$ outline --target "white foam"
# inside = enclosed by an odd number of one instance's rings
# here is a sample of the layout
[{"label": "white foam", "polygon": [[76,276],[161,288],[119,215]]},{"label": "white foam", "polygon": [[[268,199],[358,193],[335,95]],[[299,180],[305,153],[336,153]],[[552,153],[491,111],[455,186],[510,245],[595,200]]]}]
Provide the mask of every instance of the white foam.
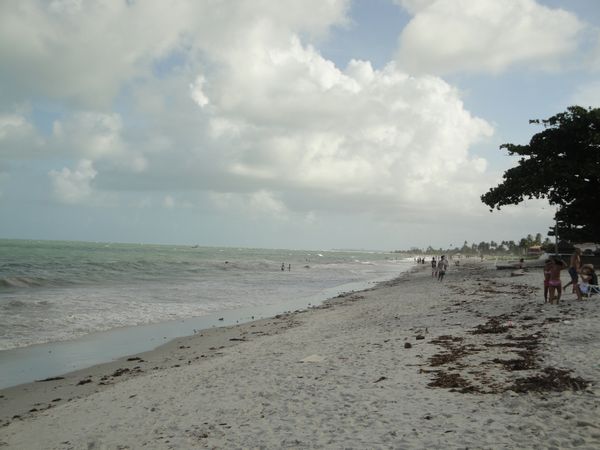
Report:
[{"label": "white foam", "polygon": [[122,282],[57,288],[20,290],[0,297],[0,351],[43,343],[70,340],[92,333],[117,328],[142,325],[201,316],[255,306],[273,305],[296,299],[309,299],[314,303],[339,293],[336,288],[352,283],[365,284],[374,280],[390,279],[399,271],[398,265],[386,262],[376,263],[360,263],[344,262],[312,265],[308,270],[298,263],[292,264],[293,271],[283,273],[266,260],[231,262],[227,270],[212,262],[202,267],[200,273],[165,277],[158,282],[149,277],[147,281],[139,280],[126,284]]}]

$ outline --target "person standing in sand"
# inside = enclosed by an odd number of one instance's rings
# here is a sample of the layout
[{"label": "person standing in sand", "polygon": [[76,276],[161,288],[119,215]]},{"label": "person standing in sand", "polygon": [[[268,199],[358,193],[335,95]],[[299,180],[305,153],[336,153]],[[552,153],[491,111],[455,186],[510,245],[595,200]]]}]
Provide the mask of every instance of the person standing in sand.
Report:
[{"label": "person standing in sand", "polygon": [[568,265],[558,256],[552,257],[552,262],[549,269],[550,273],[548,282],[549,288],[549,298],[550,304],[558,304],[561,297],[562,289],[560,275],[561,270],[566,269]]},{"label": "person standing in sand", "polygon": [[431,263],[432,271],[432,277],[438,276],[437,275],[437,264],[435,256],[433,256],[432,259]]},{"label": "person standing in sand", "polygon": [[448,262],[445,256],[443,254],[437,264],[438,281],[442,281],[444,277],[445,273],[448,268]]},{"label": "person standing in sand", "polygon": [[576,248],[570,259],[570,263],[568,271],[571,278],[571,281],[564,286],[563,291],[566,291],[566,289],[569,285],[573,285],[573,293],[576,293],[576,288],[578,280],[579,273],[581,269],[581,249]]},{"label": "person standing in sand", "polygon": [[544,303],[548,302],[549,283],[551,272],[552,261],[553,260],[549,259],[545,261],[544,268],[544,284],[543,282],[544,290]]}]

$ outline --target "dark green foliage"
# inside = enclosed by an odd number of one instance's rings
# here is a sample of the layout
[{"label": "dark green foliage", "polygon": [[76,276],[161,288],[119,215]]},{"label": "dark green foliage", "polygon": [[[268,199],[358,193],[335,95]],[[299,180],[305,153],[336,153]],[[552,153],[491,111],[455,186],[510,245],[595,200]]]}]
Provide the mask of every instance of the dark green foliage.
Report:
[{"label": "dark green foliage", "polygon": [[542,242],[542,233],[537,233],[535,238],[530,234],[523,238],[517,243],[512,240],[508,241],[504,240],[499,243],[494,241],[488,242],[473,243],[469,245],[467,241],[460,247],[452,247],[445,249],[440,248],[434,249],[431,245],[424,249],[413,247],[409,250],[394,250],[393,253],[407,253],[411,255],[423,254],[428,255],[438,254],[439,255],[444,254],[448,255],[461,254],[466,256],[481,255],[521,255],[525,254],[528,248],[535,245],[542,245],[549,248],[551,252],[554,248],[554,244],[547,238]]},{"label": "dark green foliage", "polygon": [[[550,204],[560,207],[555,217],[558,221],[558,231],[560,238],[576,242],[598,241],[600,236],[600,108],[590,109],[572,105],[567,110],[541,122],[545,129],[531,138],[529,145],[504,144],[500,148],[507,150],[509,154],[522,156],[517,166],[507,170],[503,176],[504,181],[481,196],[482,201],[492,209],[511,204],[518,204],[526,198],[547,198]],[[529,123],[540,123],[539,119]]]}]

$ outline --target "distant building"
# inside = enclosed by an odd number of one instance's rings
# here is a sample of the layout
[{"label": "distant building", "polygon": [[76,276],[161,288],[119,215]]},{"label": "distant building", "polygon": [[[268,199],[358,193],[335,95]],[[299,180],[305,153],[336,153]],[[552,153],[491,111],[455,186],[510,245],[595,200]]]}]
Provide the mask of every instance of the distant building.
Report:
[{"label": "distant building", "polygon": [[538,256],[542,254],[543,252],[542,247],[537,245],[536,246],[532,246],[528,248],[527,253],[528,256]]}]

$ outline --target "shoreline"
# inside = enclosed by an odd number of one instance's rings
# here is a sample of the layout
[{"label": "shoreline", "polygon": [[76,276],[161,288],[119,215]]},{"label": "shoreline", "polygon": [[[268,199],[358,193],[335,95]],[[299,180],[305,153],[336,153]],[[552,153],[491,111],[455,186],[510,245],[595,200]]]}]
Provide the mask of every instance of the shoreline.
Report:
[{"label": "shoreline", "polygon": [[[91,395],[115,383],[123,381],[150,371],[162,370],[168,367],[180,367],[184,363],[190,364],[201,359],[220,356],[222,350],[247,340],[238,336],[256,336],[276,334],[286,329],[290,317],[310,311],[329,308],[341,299],[374,289],[381,284],[389,283],[420,268],[412,266],[407,268],[392,280],[353,282],[325,290],[330,294],[334,291],[338,292],[337,296],[323,298],[315,305],[305,299],[288,301],[276,305],[254,306],[190,319],[186,321],[198,325],[197,329],[187,326],[181,335],[181,320],[99,332],[76,340],[35,345],[30,347],[5,350],[8,352],[18,352],[34,348],[33,357],[50,353],[58,346],[77,347],[77,352],[86,347],[85,342],[89,340],[94,342],[98,336],[112,342],[122,336],[129,337],[134,334],[144,350],[134,351],[122,350],[116,357],[112,349],[98,361],[86,363],[81,367],[57,370],[41,376],[29,376],[24,382],[0,387],[0,427],[8,425],[15,417],[19,419],[55,406],[66,397],[73,397],[73,386],[77,386],[77,397]],[[190,359],[187,350],[193,345],[198,355]],[[171,330],[171,337],[164,337],[164,325]],[[343,287],[356,287],[360,290],[338,291]],[[95,386],[87,380],[101,379]],[[163,338],[164,343],[150,343]],[[173,335],[173,329],[177,329],[177,335]],[[163,333],[154,333],[157,329]]]},{"label": "shoreline", "polygon": [[[349,282],[323,290],[319,293],[311,296],[286,300],[273,304],[248,306],[230,310],[225,310],[202,316],[118,328],[90,333],[71,340],[35,344],[25,347],[17,347],[0,351],[0,366],[3,376],[0,382],[0,390],[84,369],[95,365],[107,363],[140,353],[146,353],[175,339],[189,336],[215,327],[232,326],[320,305],[341,293],[365,289],[389,279],[380,277],[375,279]],[[412,270],[407,265],[404,270]]]},{"label": "shoreline", "polygon": [[347,293],[308,310],[234,326],[211,329],[201,335],[177,339],[153,351],[73,373],[63,379],[0,390],[0,443],[10,448],[86,448],[92,445],[162,448],[265,447],[352,447],[417,448],[443,446],[546,448],[550,446],[592,448],[600,446],[599,376],[600,338],[597,324],[600,314],[598,298],[578,303],[567,293],[559,306],[543,305],[540,274],[535,271],[516,278],[483,264],[469,263],[451,267],[443,284],[431,279],[428,265],[360,292]]}]

